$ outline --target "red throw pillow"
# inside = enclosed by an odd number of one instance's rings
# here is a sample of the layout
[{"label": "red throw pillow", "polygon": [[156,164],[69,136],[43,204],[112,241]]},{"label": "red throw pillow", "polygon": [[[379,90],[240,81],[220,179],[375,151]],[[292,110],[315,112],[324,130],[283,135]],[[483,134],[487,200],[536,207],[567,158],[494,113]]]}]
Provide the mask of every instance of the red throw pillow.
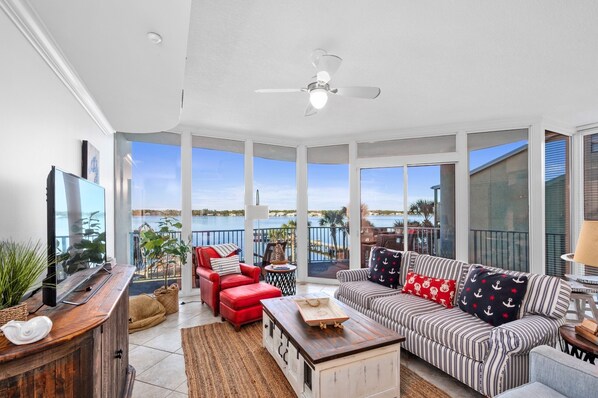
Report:
[{"label": "red throw pillow", "polygon": [[418,296],[440,304],[447,308],[453,308],[453,302],[455,297],[456,287],[456,281],[447,279],[435,278],[417,274],[413,272],[409,272],[407,275],[407,280],[401,292]]}]

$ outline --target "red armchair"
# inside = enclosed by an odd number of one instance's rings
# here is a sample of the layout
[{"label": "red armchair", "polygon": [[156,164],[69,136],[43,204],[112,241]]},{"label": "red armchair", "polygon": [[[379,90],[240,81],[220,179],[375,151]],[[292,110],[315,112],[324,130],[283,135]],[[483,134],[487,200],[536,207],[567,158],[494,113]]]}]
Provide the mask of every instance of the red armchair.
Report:
[{"label": "red armchair", "polygon": [[213,311],[215,317],[219,314],[220,300],[220,292],[226,289],[255,283],[259,283],[260,268],[255,266],[240,263],[241,274],[233,274],[221,276],[211,269],[210,258],[221,258],[214,249],[209,247],[195,247],[196,273],[199,278],[199,283],[201,299],[202,304],[206,303]]}]

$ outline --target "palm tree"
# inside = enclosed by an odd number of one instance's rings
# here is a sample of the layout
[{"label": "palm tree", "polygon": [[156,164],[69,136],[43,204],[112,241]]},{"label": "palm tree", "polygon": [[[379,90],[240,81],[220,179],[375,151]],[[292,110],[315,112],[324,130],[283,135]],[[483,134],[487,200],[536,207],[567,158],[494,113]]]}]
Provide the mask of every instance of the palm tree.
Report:
[{"label": "palm tree", "polygon": [[339,210],[326,210],[322,212],[322,216],[319,221],[319,226],[330,226],[330,231],[331,237],[333,244],[334,252],[335,256],[338,250],[337,239],[337,228],[345,228],[345,220],[346,208]]},{"label": "palm tree", "polygon": [[430,219],[434,212],[434,202],[431,200],[419,199],[410,205],[409,214],[419,215],[425,217],[421,224],[425,227],[432,227],[433,225]]}]

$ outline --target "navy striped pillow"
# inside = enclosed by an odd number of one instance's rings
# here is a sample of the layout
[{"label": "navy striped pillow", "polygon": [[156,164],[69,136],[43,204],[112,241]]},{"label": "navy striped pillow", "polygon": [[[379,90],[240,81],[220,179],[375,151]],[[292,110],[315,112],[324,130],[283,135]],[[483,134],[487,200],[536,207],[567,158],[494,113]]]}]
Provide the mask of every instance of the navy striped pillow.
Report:
[{"label": "navy striped pillow", "polygon": [[212,270],[216,272],[221,276],[232,274],[240,274],[241,272],[238,255],[233,255],[233,256],[222,258],[211,258],[210,261],[212,266]]}]

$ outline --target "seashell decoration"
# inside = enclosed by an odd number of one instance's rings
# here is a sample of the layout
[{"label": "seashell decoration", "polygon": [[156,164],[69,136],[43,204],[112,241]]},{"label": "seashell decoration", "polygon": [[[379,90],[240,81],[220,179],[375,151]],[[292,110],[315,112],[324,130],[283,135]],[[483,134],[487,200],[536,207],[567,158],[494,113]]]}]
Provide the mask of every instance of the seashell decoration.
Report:
[{"label": "seashell decoration", "polygon": [[46,337],[51,330],[53,325],[51,319],[45,316],[39,316],[26,321],[17,321],[13,320],[0,327],[6,338],[14,344],[17,345],[21,345],[33,343]]}]

